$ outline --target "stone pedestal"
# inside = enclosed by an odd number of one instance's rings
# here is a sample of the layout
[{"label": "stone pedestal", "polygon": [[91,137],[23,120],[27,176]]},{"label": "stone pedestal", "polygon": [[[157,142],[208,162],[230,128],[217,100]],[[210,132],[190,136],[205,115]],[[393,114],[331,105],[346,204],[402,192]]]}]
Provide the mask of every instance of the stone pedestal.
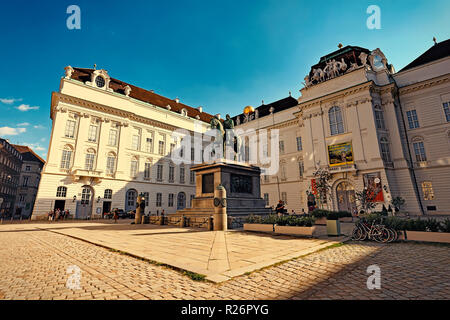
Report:
[{"label": "stone pedestal", "polygon": [[226,212],[228,216],[241,216],[253,214],[258,215],[265,215],[270,213],[271,209],[265,207],[265,202],[260,195],[260,168],[258,167],[234,161],[226,160],[218,160],[212,163],[205,163],[194,166],[190,169],[196,173],[196,193],[192,203],[192,208],[177,211],[176,215],[182,214],[186,216],[195,215],[199,215],[203,216],[210,215],[214,215],[215,211],[214,200],[216,188],[220,185],[224,187],[226,192]]}]

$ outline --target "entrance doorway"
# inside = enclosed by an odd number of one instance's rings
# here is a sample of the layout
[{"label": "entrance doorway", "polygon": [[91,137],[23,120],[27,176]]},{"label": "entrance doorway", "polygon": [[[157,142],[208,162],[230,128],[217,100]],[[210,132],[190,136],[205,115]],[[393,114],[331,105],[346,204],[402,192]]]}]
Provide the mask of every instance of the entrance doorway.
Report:
[{"label": "entrance doorway", "polygon": [[61,209],[59,210],[63,211],[65,207],[65,200],[55,200],[54,206],[54,210]]},{"label": "entrance doorway", "polygon": [[126,194],[125,205],[125,212],[131,211],[136,209],[137,193],[138,192],[134,189],[129,189]]},{"label": "entrance doorway", "polygon": [[353,213],[356,208],[355,195],[354,187],[349,183],[346,181],[342,181],[344,182],[339,183],[337,187],[336,186],[336,191],[338,206],[338,210],[341,211],[347,211],[351,213]]},{"label": "entrance doorway", "polygon": [[110,212],[111,210],[111,201],[104,201],[103,204],[103,215],[104,215]]},{"label": "entrance doorway", "polygon": [[186,205],[186,194],[183,192],[179,192],[177,198],[177,210],[180,210],[185,209]]},{"label": "entrance doorway", "polygon": [[81,201],[77,201],[76,214],[76,218],[79,219],[86,219],[90,218],[92,211],[92,205],[93,191],[91,187],[89,186],[83,186],[82,189],[82,196]]}]

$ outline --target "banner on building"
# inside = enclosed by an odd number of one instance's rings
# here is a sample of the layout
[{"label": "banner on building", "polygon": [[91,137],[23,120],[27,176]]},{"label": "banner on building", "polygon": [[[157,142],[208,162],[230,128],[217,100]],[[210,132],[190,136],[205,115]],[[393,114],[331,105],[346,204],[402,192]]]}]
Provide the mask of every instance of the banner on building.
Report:
[{"label": "banner on building", "polygon": [[316,181],[315,179],[311,179],[311,185],[312,193],[315,195],[317,195],[317,188]]},{"label": "banner on building", "polygon": [[329,163],[330,167],[345,165],[353,164],[354,162],[352,146],[351,142],[344,142],[346,143],[341,143],[328,146],[328,151]]},{"label": "banner on building", "polygon": [[372,202],[384,202],[383,190],[382,189],[381,177],[380,172],[377,172],[373,173],[363,174],[364,184],[365,188],[367,188],[369,197],[369,199],[373,199]]}]

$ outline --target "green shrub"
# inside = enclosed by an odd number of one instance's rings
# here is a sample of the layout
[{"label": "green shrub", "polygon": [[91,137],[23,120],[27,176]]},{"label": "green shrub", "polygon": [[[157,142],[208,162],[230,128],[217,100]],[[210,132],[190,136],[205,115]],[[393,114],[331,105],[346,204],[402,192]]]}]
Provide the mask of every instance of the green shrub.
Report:
[{"label": "green shrub", "polygon": [[405,228],[405,220],[398,217],[389,217],[384,220],[384,225],[387,227],[398,231],[406,229]]},{"label": "green shrub", "polygon": [[328,210],[319,209],[317,209],[315,210],[310,214],[314,217],[317,218],[327,217],[327,216],[329,212]]},{"label": "green shrub", "polygon": [[266,216],[262,218],[260,223],[265,224],[275,224],[277,222],[278,216],[276,215],[268,215],[270,216]]},{"label": "green shrub", "polygon": [[419,218],[420,219],[413,220],[415,219],[409,219],[405,221],[405,229],[411,231],[426,231],[426,221]]},{"label": "green shrub", "polygon": [[439,232],[440,228],[440,222],[433,218],[430,218],[425,221],[426,229],[426,231],[433,232]]},{"label": "green shrub", "polygon": [[261,223],[262,217],[257,215],[249,215],[246,219],[246,223]]},{"label": "green shrub", "polygon": [[338,212],[334,212],[330,211],[327,216],[327,220],[338,220],[339,216],[339,213]]},{"label": "green shrub", "polygon": [[302,226],[309,227],[313,226],[314,222],[315,219],[310,217],[287,216],[286,216],[282,216],[277,218],[276,223],[279,226]]},{"label": "green shrub", "polygon": [[352,217],[352,214],[350,212],[346,211],[338,211],[338,214],[339,218],[348,217]]},{"label": "green shrub", "polygon": [[441,222],[439,227],[439,231],[444,232],[450,233],[450,218],[446,218],[445,220]]}]

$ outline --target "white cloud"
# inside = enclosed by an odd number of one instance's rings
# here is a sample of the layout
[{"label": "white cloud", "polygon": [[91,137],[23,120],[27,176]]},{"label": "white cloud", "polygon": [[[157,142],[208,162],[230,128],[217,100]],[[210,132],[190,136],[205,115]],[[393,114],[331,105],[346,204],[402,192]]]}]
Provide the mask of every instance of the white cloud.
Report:
[{"label": "white cloud", "polygon": [[45,138],[41,138],[40,140],[41,142],[45,142],[47,140]]},{"label": "white cloud", "polygon": [[22,99],[6,98],[0,98],[0,102],[4,103],[5,104],[13,104],[13,103],[18,101],[22,101]]},{"label": "white cloud", "polygon": [[19,110],[24,112],[30,110],[36,110],[40,108],[37,106],[30,107],[30,105],[23,104],[19,105],[21,106],[15,107]]},{"label": "white cloud", "polygon": [[45,127],[41,125],[34,125],[33,128],[38,129],[42,129]]},{"label": "white cloud", "polygon": [[24,143],[20,145],[24,145],[30,147],[32,150],[37,151],[44,151],[47,149],[43,147],[38,143]]},{"label": "white cloud", "polygon": [[18,135],[18,134],[26,132],[26,128],[18,128],[4,127],[0,127],[0,136],[11,136]]},{"label": "white cloud", "polygon": [[17,124],[17,126],[21,127],[25,126],[29,126],[31,124],[27,122],[25,122]]}]

